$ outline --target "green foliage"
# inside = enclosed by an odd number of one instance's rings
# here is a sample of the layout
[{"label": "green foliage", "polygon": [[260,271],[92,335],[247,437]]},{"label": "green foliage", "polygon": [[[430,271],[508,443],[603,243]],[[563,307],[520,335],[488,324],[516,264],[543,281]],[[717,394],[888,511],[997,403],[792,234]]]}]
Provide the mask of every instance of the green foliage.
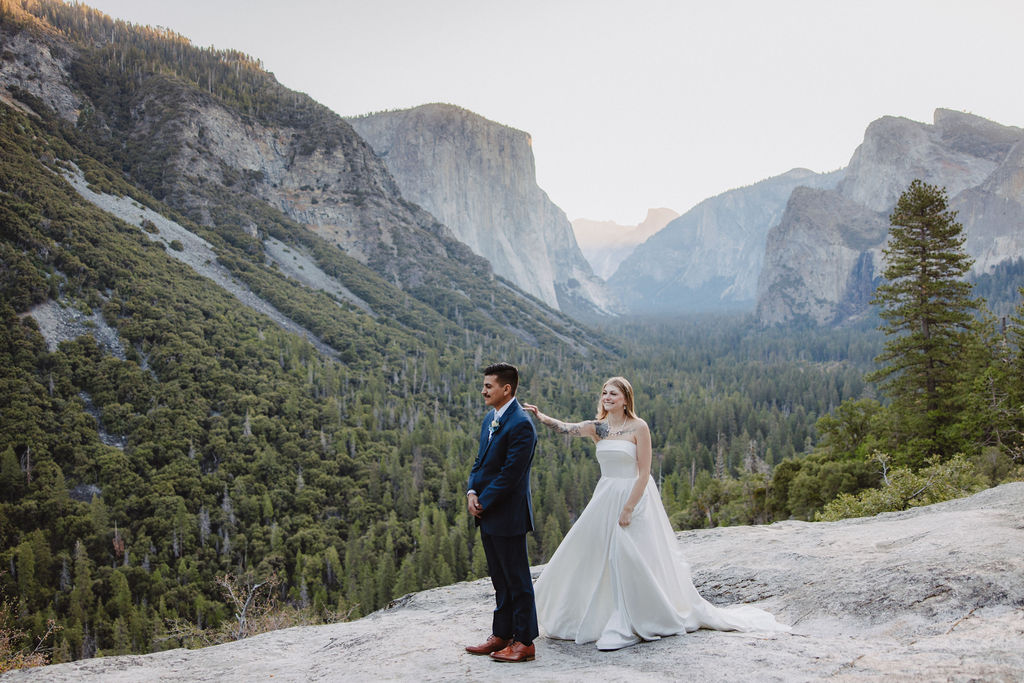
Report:
[{"label": "green foliage", "polygon": [[891,467],[891,458],[887,455],[876,451],[870,459],[880,468],[883,484],[880,488],[868,488],[856,494],[842,493],[829,502],[814,518],[818,521],[835,521],[843,518],[870,516],[884,512],[899,511],[922,505],[927,505],[973,494],[985,488],[986,484],[966,457],[961,452],[949,458],[933,457],[925,468],[915,471],[903,466]]},{"label": "green foliage", "polygon": [[775,470],[771,500],[771,510],[775,519],[791,518],[813,520],[816,512],[838,495],[853,493],[877,484],[878,475],[866,461],[857,459],[836,460],[826,451],[816,451],[804,458],[785,461]]},{"label": "green foliage", "polygon": [[33,642],[30,634],[14,625],[14,608],[5,596],[0,605],[0,674],[21,669],[40,667],[51,663],[50,650],[53,649],[46,644],[60,628],[53,620],[47,620],[44,633]]},{"label": "green foliage", "polygon": [[886,259],[885,282],[877,288],[873,303],[879,306],[884,330],[890,338],[877,362],[882,366],[869,376],[871,380],[881,382],[883,390],[891,398],[899,421],[899,456],[911,465],[919,467],[931,453],[952,454],[953,445],[946,431],[961,408],[961,392],[955,390],[963,378],[962,369],[976,335],[973,325],[981,302],[970,298],[971,286],[964,278],[973,262],[963,249],[962,225],[955,221],[955,213],[948,210],[945,190],[915,179],[900,198],[891,216],[890,239],[884,251]]},{"label": "green foliage", "polygon": [[831,413],[820,418],[816,425],[819,436],[818,451],[828,455],[830,459],[839,461],[864,460],[877,446],[874,442],[878,435],[887,433],[885,427],[877,423],[886,416],[883,406],[875,399],[846,400]]}]

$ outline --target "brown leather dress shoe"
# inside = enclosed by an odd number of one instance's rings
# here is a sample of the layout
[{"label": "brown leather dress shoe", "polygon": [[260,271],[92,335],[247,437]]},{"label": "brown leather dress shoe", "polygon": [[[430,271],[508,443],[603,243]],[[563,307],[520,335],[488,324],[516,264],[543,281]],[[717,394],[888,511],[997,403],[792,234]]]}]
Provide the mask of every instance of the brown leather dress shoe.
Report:
[{"label": "brown leather dress shoe", "polygon": [[503,649],[513,642],[511,639],[506,639],[491,635],[483,644],[472,646],[466,646],[465,650],[470,653],[476,655],[486,655]]},{"label": "brown leather dress shoe", "polygon": [[518,662],[531,661],[535,659],[535,647],[533,644],[525,645],[517,641],[512,640],[504,649],[490,653],[490,657],[496,661],[509,662]]}]

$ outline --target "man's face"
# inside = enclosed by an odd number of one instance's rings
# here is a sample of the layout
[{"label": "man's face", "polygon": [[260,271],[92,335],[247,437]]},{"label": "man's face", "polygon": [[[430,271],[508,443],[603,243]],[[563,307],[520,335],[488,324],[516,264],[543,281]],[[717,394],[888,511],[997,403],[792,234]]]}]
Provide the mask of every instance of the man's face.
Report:
[{"label": "man's face", "polygon": [[485,375],[483,381],[481,393],[487,406],[496,409],[503,405],[508,400],[511,395],[511,385],[507,384],[501,385],[496,375]]}]

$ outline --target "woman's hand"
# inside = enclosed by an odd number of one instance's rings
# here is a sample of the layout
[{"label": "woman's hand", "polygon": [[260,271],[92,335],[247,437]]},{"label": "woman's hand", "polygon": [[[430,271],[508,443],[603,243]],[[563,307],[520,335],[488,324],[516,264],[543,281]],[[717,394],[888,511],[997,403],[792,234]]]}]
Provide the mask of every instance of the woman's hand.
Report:
[{"label": "woman's hand", "polygon": [[618,522],[619,526],[624,528],[630,526],[633,509],[628,507],[624,507],[620,515]]},{"label": "woman's hand", "polygon": [[533,413],[539,420],[541,416],[538,406],[527,403],[523,403],[522,407],[525,411]]}]

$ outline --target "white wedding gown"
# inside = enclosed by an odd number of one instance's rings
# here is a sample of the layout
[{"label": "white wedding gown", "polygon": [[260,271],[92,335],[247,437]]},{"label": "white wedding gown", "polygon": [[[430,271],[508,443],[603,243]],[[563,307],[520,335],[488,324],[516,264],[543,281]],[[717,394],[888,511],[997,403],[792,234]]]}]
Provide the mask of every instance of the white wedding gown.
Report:
[{"label": "white wedding gown", "polygon": [[602,475],[586,508],[562,541],[534,586],[541,630],[550,637],[584,643],[596,642],[598,649],[609,650],[703,628],[744,631],[790,630],[767,612],[750,606],[718,608],[701,597],[693,586],[688,566],[683,558],[653,479],[649,478],[645,492],[637,504],[629,526],[621,528],[617,521],[638,475],[635,443],[607,438],[596,445]]}]

